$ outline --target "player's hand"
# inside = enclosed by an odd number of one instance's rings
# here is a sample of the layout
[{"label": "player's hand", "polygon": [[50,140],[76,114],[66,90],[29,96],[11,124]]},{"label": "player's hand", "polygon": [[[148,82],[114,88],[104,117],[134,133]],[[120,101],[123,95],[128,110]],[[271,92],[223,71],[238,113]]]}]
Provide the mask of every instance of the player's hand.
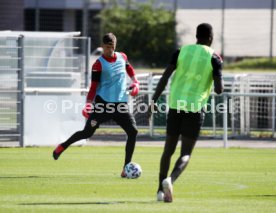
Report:
[{"label": "player's hand", "polygon": [[157,113],[158,111],[158,107],[156,103],[152,100],[149,106],[148,107],[148,119],[150,119],[153,113]]},{"label": "player's hand", "polygon": [[82,114],[87,120],[89,117],[89,115],[92,111],[92,104],[90,103],[86,103],[84,109],[82,110]]},{"label": "player's hand", "polygon": [[135,81],[130,85],[128,89],[131,90],[129,94],[132,96],[134,96],[138,95],[139,91],[139,83],[137,80]]}]

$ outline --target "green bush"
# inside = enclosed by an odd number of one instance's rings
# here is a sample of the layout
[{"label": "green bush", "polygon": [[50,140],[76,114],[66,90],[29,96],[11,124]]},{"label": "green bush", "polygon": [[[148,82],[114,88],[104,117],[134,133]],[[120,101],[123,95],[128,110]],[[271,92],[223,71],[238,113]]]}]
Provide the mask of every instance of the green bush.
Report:
[{"label": "green bush", "polygon": [[121,7],[115,0],[112,8],[107,8],[101,11],[100,16],[102,24],[102,33],[113,32],[116,36],[118,41],[117,50],[124,52],[127,54],[131,61],[142,64],[143,66],[152,67],[158,67],[166,65],[169,61],[170,57],[175,49],[175,20],[173,12],[166,10],[162,7],[154,7],[154,2],[152,1],[145,3],[136,3],[132,1],[128,1],[127,7]]},{"label": "green bush", "polygon": [[276,69],[276,58],[271,59],[269,58],[257,58],[253,59],[246,59],[236,62],[225,65],[225,67],[223,68],[231,70],[234,69],[256,69],[260,70],[267,69]]}]

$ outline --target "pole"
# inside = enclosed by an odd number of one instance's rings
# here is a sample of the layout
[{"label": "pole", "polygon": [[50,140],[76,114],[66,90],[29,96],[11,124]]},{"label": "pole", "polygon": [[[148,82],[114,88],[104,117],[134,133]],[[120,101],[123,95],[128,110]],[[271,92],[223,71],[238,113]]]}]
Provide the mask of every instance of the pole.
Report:
[{"label": "pole", "polygon": [[174,33],[175,31],[174,37],[174,41],[175,49],[179,48],[178,47],[177,39],[176,26],[176,15],[178,7],[178,0],[174,0],[174,9],[173,7],[174,13],[174,23],[175,21],[174,28],[175,28]]},{"label": "pole", "polygon": [[178,0],[174,0],[174,13],[175,15],[178,7]]},{"label": "pole", "polygon": [[[276,105],[275,101],[275,97],[274,95],[272,98],[272,138],[276,137],[275,136],[275,119],[276,121],[275,114],[275,103]],[[276,90],[275,89],[276,85],[274,83],[273,90],[273,94],[275,95]]]},{"label": "pole", "polygon": [[230,97],[231,102],[230,109],[231,117],[231,121],[232,135],[233,137],[235,134],[235,113],[234,115],[235,111],[233,101],[233,96]]},{"label": "pole", "polygon": [[270,26],[271,24],[270,29],[270,59],[272,62],[273,56],[273,36],[274,26],[273,28],[274,22],[274,0],[271,0],[271,17]]},{"label": "pole", "polygon": [[18,75],[18,93],[19,91],[18,100],[19,104],[18,111],[19,113],[17,118],[18,120],[19,126],[18,131],[19,129],[19,143],[20,147],[24,147],[25,146],[24,143],[24,95],[25,97],[24,88],[24,36],[22,35],[20,35],[18,39],[18,63],[19,68]]},{"label": "pole", "polygon": [[[88,45],[90,41],[89,39],[83,39],[82,42],[82,51],[83,55],[85,58],[85,88],[89,87],[88,86],[88,70],[89,62],[90,58],[87,58],[88,56],[90,57],[90,46],[88,49]],[[88,35],[88,26],[87,28],[88,22],[88,12],[90,4],[90,1],[88,0],[83,0],[82,18],[82,35],[83,37],[87,37]],[[89,50],[89,54],[88,52]]]},{"label": "pole", "polygon": [[39,4],[39,0],[36,0],[35,9],[35,31],[39,31],[40,27],[40,13]]},{"label": "pole", "polygon": [[216,137],[216,112],[215,101],[215,97],[216,96],[212,95],[211,104],[212,117],[213,129],[213,136]]},{"label": "pole", "polygon": [[[148,79],[148,103],[150,104],[152,100],[153,88],[153,77],[151,73],[150,72]],[[149,121],[149,129],[150,137],[153,137],[154,135],[154,114],[153,112]]]},{"label": "pole", "polygon": [[89,36],[87,39],[86,37],[86,44],[85,59],[85,88],[87,88],[89,84],[89,77],[88,73],[89,74],[90,58],[90,50],[91,40]]},{"label": "pole", "polygon": [[83,37],[87,36],[88,32],[88,26],[87,28],[88,20],[88,12],[90,4],[90,1],[88,0],[83,0],[82,18],[82,36],[85,36]]},{"label": "pole", "polygon": [[224,134],[223,136],[224,148],[227,148],[228,146],[228,113],[227,115],[228,111],[227,100],[227,95],[225,94],[224,93],[223,98],[224,111],[223,114],[223,129]]},{"label": "pole", "polygon": [[221,55],[223,59],[224,56],[224,39],[225,23],[225,10],[226,0],[222,0],[222,15],[221,30]]}]

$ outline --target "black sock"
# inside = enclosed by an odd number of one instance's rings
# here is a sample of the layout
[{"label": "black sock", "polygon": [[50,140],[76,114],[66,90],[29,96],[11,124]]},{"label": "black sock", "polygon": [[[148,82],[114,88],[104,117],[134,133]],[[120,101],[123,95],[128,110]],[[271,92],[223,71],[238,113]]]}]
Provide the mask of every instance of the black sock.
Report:
[{"label": "black sock", "polygon": [[187,166],[191,155],[196,142],[196,139],[192,139],[183,137],[182,136],[181,155],[176,162],[173,170],[171,174],[172,182],[173,184],[175,181],[181,174],[185,169]]},{"label": "black sock", "polygon": [[83,130],[81,131],[76,132],[69,138],[63,143],[60,145],[66,149],[72,144],[80,140],[89,138],[90,137],[94,134],[95,130],[94,128],[94,130],[90,132],[88,131]]},{"label": "black sock", "polygon": [[[176,182],[175,181],[185,169],[188,164],[189,161],[189,156],[187,155],[186,156],[185,156],[179,157],[175,164],[174,168],[171,174],[172,183]],[[188,156],[188,157],[185,157],[187,156]]]},{"label": "black sock", "polygon": [[165,178],[166,180],[167,175],[166,175],[159,173],[159,185],[157,193],[159,191],[163,191],[162,183]]},{"label": "black sock", "polygon": [[178,140],[178,135],[174,136],[168,135],[167,134],[166,141],[163,153],[161,157],[160,164],[159,181],[158,191],[163,191],[162,186],[162,181],[167,177],[170,165],[171,159],[171,157],[175,151]]},{"label": "black sock", "polygon": [[134,136],[128,137],[128,139],[126,143],[125,152],[125,161],[124,166],[130,162],[131,162],[132,156],[135,148],[136,140],[136,135]]}]

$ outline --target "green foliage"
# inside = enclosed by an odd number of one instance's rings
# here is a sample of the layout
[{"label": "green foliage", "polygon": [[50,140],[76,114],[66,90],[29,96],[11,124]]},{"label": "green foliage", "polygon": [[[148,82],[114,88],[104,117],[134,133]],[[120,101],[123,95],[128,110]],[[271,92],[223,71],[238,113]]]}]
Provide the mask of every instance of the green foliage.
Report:
[{"label": "green foliage", "polygon": [[225,65],[225,69],[231,70],[234,69],[256,69],[258,70],[269,69],[273,70],[274,68],[276,71],[276,58],[271,59],[269,58],[259,58],[255,59],[246,59],[233,63],[231,63],[227,65]]},{"label": "green foliage", "polygon": [[120,51],[125,52],[132,61],[143,64],[150,67],[163,66],[168,63],[170,57],[175,48],[175,21],[173,12],[166,10],[161,7],[153,7],[154,1],[151,1],[147,3],[136,3],[132,1],[127,1],[127,7],[119,6],[115,0],[112,8],[107,8],[102,11],[100,15],[102,23],[102,33],[113,32],[116,36],[118,41],[117,50]]}]

